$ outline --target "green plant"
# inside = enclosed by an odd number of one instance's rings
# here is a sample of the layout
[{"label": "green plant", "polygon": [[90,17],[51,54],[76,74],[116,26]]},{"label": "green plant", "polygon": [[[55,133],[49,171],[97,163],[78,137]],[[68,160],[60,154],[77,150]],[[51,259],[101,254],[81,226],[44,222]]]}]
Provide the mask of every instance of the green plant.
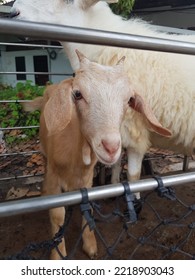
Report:
[{"label": "green plant", "polygon": [[112,11],[116,14],[123,16],[125,18],[129,18],[130,12],[132,9],[134,5],[135,1],[136,0],[119,0],[118,3],[112,4],[110,4]]},{"label": "green plant", "polygon": [[[0,103],[0,127],[5,128],[11,127],[30,126],[35,126],[39,125],[39,121],[40,113],[41,112],[37,111],[30,113],[25,112],[22,107],[21,103],[16,101],[23,100],[30,100],[34,98],[43,94],[44,87],[40,87],[36,85],[33,85],[31,81],[26,81],[26,83],[19,82],[15,87],[7,86],[0,85],[0,100],[14,100],[17,102],[11,103],[6,102]],[[11,130],[5,131],[5,138],[7,143],[10,144],[14,142],[18,142],[23,140],[27,140],[37,135],[38,129],[36,128],[32,128],[30,129],[24,129],[15,131]]]}]

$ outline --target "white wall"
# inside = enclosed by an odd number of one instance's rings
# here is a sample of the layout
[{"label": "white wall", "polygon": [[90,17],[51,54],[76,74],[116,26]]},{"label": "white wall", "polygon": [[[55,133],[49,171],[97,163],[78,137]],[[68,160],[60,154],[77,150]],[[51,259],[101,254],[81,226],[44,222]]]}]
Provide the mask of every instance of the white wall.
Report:
[{"label": "white wall", "polygon": [[[49,58],[49,57],[48,53],[46,49],[39,49],[37,50],[14,51],[11,51],[7,52],[4,50],[1,51],[1,56],[0,67],[1,71],[8,72],[15,72],[16,70],[15,61],[15,57],[22,56],[26,57],[25,58],[26,68],[26,72],[34,72],[33,56],[40,55],[47,55],[48,59],[48,67],[49,72],[56,73],[68,73],[72,74],[73,72],[71,68],[70,64],[64,53],[63,53],[61,49],[57,49],[56,52],[57,52],[57,56],[55,60]],[[2,75],[1,76],[0,81],[6,84],[14,86],[17,82],[19,82],[17,79],[16,74],[4,74]],[[62,75],[50,75],[50,81],[53,83],[59,82],[65,78],[68,78],[68,76]],[[35,80],[34,75],[30,74],[32,75],[26,75],[26,80],[31,80],[34,84]],[[21,79],[20,82],[22,82]]]},{"label": "white wall", "polygon": [[[73,71],[72,69],[69,61],[65,54],[62,50],[57,50],[57,56],[55,60],[49,59],[51,60],[47,63],[50,63],[51,71],[49,72],[54,73],[60,73],[71,74],[72,76]],[[65,78],[69,78],[70,77],[69,75],[65,76],[59,75],[52,75],[51,74],[50,79],[53,83],[56,83],[60,81]]]}]

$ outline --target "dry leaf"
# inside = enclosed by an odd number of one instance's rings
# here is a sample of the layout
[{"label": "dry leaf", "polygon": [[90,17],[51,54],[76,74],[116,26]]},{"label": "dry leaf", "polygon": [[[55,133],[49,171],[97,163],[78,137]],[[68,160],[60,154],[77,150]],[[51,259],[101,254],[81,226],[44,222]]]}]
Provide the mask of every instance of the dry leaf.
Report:
[{"label": "dry leaf", "polygon": [[28,194],[29,189],[27,188],[16,188],[12,187],[8,192],[6,196],[6,200],[14,199],[19,198],[26,196],[27,192]]}]

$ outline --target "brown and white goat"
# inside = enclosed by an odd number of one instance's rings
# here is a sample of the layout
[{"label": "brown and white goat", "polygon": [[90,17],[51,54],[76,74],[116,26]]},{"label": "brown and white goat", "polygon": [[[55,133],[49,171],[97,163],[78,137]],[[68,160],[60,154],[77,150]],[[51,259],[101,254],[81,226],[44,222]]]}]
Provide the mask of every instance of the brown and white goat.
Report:
[{"label": "brown and white goat", "polygon": [[[75,78],[65,80],[58,84],[47,87],[43,98],[36,99],[26,106],[26,110],[33,110],[41,107],[40,128],[40,139],[43,152],[47,160],[47,167],[43,187],[43,195],[59,194],[63,191],[72,191],[83,187],[90,188],[92,185],[94,166],[98,160],[107,165],[112,165],[117,161],[121,153],[121,144],[120,127],[128,105],[145,116],[152,127],[162,134],[166,134],[167,130],[162,127],[155,118],[151,111],[144,105],[138,95],[134,93],[131,88],[129,80],[123,69],[123,58],[114,66],[104,66],[90,61],[82,54],[76,51],[80,62],[80,68],[76,73]],[[97,254],[97,245],[93,230],[92,232],[87,226],[83,233],[83,249],[91,259]],[[65,215],[65,209],[62,207],[50,210],[50,216],[53,236],[59,229],[63,224]],[[62,255],[66,256],[65,240],[59,244],[59,249]],[[58,259],[59,255],[57,251],[53,249],[51,259]],[[83,216],[82,227],[86,224],[85,218]]]}]

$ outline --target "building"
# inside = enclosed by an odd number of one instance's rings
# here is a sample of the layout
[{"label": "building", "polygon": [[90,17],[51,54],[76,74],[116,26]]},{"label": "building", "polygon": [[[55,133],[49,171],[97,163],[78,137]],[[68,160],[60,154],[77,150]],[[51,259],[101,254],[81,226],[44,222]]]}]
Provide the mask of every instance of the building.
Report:
[{"label": "building", "polygon": [[136,0],[135,3],[132,14],[152,23],[156,25],[171,27],[184,29],[195,30],[195,0],[146,0]]},{"label": "building", "polygon": [[[18,82],[29,80],[39,85],[45,85],[45,83],[49,81],[53,83],[58,82],[65,78],[67,78],[72,75],[73,72],[68,59],[62,49],[59,43],[55,42],[26,40],[26,38],[21,38],[12,36],[0,35],[0,83],[6,84],[14,86]],[[11,7],[14,1],[12,1],[4,5],[0,5],[0,17],[8,17]],[[18,73],[15,72],[22,72]]]},{"label": "building", "polygon": [[[0,82],[5,84],[14,85],[18,82],[29,80],[39,85],[45,85],[49,81],[55,83],[60,81],[65,78],[67,78],[72,75],[73,72],[68,59],[60,46],[46,45],[48,46],[44,47],[46,42],[36,42],[31,41],[25,46],[19,45],[24,42],[15,41],[12,45],[12,43],[6,41],[7,46],[3,44],[6,42],[0,42]],[[14,46],[14,43],[19,44]],[[37,47],[37,43],[39,47]]]}]

